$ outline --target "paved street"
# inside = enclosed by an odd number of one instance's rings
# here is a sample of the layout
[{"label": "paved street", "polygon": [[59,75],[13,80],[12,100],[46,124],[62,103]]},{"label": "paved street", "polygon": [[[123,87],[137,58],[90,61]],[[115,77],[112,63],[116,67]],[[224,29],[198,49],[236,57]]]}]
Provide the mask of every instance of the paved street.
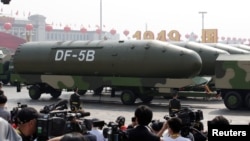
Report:
[{"label": "paved street", "polygon": [[[127,106],[129,105],[123,105],[120,100],[119,96],[113,97],[108,96],[110,95],[97,96],[93,96],[92,94],[88,94],[81,97],[82,101],[84,110],[91,113],[91,115],[84,118],[93,118],[93,117],[101,119],[106,122],[115,121],[118,116],[123,115],[126,119],[126,124],[129,124],[130,120],[134,113],[134,109],[141,104],[140,101],[136,101],[136,105]],[[195,99],[181,99],[182,103],[182,106],[189,107],[193,108],[193,109],[197,110],[199,109],[203,111],[204,118],[203,122],[206,130],[206,121],[211,119],[217,115],[223,115],[229,119],[232,124],[248,124],[250,121],[250,111],[245,110],[235,111],[231,111],[226,108],[221,100],[204,100],[201,98],[197,98]],[[60,100],[65,99],[69,99],[71,92],[63,92],[59,99],[53,100],[49,94],[43,94],[39,100],[31,100],[25,87],[23,88],[21,93],[17,93],[15,87],[5,86],[4,85],[3,89],[9,100],[7,105],[9,110],[17,106],[17,102],[30,106],[34,107],[39,110],[43,108],[46,105],[50,105]],[[163,117],[168,114],[168,99],[161,98],[157,96],[149,105],[153,110],[154,114],[153,119],[158,119],[164,121]]]}]

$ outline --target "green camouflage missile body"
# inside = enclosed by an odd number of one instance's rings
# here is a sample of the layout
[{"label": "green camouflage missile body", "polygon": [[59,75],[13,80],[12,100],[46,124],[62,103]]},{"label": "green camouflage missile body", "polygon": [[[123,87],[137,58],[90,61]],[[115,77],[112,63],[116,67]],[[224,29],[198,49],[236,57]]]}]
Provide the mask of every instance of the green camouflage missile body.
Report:
[{"label": "green camouflage missile body", "polygon": [[164,91],[166,88],[179,87],[192,83],[192,79],[178,83],[176,81],[177,77],[179,81],[186,78],[191,78],[199,74],[201,69],[202,63],[200,56],[194,51],[168,43],[159,41],[110,41],[83,41],[61,42],[32,42],[21,45],[17,50],[13,58],[13,72],[11,76],[11,81],[16,83],[19,89],[20,84],[29,85],[29,94],[32,99],[39,99],[42,93],[50,93],[55,98],[60,96],[62,89],[72,90],[74,87],[78,87],[82,95],[88,90],[95,90],[95,92],[101,91],[103,87],[112,87],[112,90],[122,90],[122,94],[121,99],[124,104],[132,104],[138,96],[142,101],[147,102],[152,100],[155,93]]},{"label": "green camouflage missile body", "polygon": [[231,45],[220,43],[205,43],[205,45],[211,46],[216,48],[224,50],[230,53],[231,54],[249,54],[250,52],[250,51],[242,49],[243,48],[238,48]]},{"label": "green camouflage missile body", "polygon": [[223,50],[211,47],[200,43],[189,41],[187,42],[169,42],[176,45],[181,46],[194,51],[198,53],[200,56],[202,60],[202,69],[199,75],[200,76],[210,76],[214,75],[215,62],[217,57],[221,54],[229,54],[228,52]]}]

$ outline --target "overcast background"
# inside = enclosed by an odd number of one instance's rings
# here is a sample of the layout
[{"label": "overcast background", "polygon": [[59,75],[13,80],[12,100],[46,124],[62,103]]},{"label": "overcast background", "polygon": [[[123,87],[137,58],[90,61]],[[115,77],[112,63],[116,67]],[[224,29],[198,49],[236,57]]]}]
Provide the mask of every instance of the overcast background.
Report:
[{"label": "overcast background", "polygon": [[[202,15],[198,12],[203,11],[207,12],[204,16],[204,28],[217,28],[219,32],[218,33],[219,38],[223,36],[228,37],[243,38],[250,39],[250,22],[249,18],[250,8],[247,0],[232,0],[228,1],[222,0],[102,0],[102,16],[103,30],[109,31],[113,28],[117,30],[118,33],[122,34],[125,29],[130,31],[129,37],[137,30],[145,31],[145,29],[153,31],[157,35],[161,30],[165,30],[168,32],[171,30],[178,30],[183,35],[193,32],[200,37],[202,25]],[[1,12],[7,14],[21,18],[27,18],[29,14],[39,14],[46,17],[46,22],[53,25],[54,28],[62,28],[66,25],[70,25],[72,29],[78,30],[83,26],[90,30],[95,30],[100,23],[100,0],[11,0],[9,5],[0,4]]]}]

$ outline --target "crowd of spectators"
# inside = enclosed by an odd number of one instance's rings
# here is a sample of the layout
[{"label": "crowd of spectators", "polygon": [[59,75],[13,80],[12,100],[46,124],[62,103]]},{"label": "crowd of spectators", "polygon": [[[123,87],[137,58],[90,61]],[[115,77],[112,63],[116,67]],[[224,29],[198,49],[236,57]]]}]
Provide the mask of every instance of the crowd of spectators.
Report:
[{"label": "crowd of spectators", "polygon": [[[207,140],[203,125],[201,121],[197,121],[194,125],[195,130],[189,133],[195,135],[197,132],[202,133],[203,139],[204,140],[200,140],[196,138],[191,138],[186,136],[182,136],[181,132],[182,128],[182,121],[179,117],[174,116],[172,112],[176,110],[179,110],[180,102],[175,96],[173,102],[171,107],[175,109],[169,110],[170,118],[166,120],[162,121],[153,119],[153,112],[149,106],[145,105],[140,105],[135,109],[133,118],[131,116],[131,123],[126,125],[124,116],[120,115],[110,127],[107,123],[103,122],[103,125],[99,126],[102,121],[96,118],[89,120],[90,128],[87,132],[88,132],[89,137],[85,134],[78,132],[73,131],[59,136],[48,138],[48,141],[109,141],[110,139],[115,140],[115,138],[119,140],[126,141],[172,141],[176,140],[181,141],[200,141]],[[43,116],[35,109],[31,107],[25,107],[21,108],[17,115],[17,123],[16,127],[11,126],[11,116],[10,112],[6,108],[6,103],[8,100],[3,90],[0,89],[0,141],[37,141],[37,119]],[[230,125],[229,121],[223,116],[217,116],[213,119],[207,124]],[[74,107],[70,109],[85,111],[80,107],[77,90],[73,95],[77,102],[71,101]],[[114,137],[115,134],[122,137]],[[116,130],[113,129],[115,126]],[[0,83],[0,87],[2,86]]]}]

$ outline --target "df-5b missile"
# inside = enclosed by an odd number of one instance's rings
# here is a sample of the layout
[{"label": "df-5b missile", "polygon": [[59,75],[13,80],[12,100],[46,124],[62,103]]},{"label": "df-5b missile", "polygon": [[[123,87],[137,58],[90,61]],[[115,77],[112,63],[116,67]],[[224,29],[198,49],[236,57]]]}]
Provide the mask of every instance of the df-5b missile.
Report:
[{"label": "df-5b missile", "polygon": [[202,63],[200,56],[194,51],[165,42],[154,40],[133,40],[123,41],[105,40],[101,41],[66,41],[62,42],[54,41],[32,42],[25,43],[19,46],[13,58],[14,72],[21,74],[40,74],[63,75],[73,75],[96,76],[132,77],[153,77],[176,78],[187,78],[195,76],[199,74],[201,69]]},{"label": "df-5b missile", "polygon": [[220,49],[224,50],[230,53],[231,54],[249,54],[250,52],[250,51],[249,51],[239,48],[229,45],[221,43],[205,43],[206,45],[214,47]]},{"label": "df-5b missile", "polygon": [[214,75],[215,62],[217,57],[221,54],[229,54],[228,52],[223,50],[212,47],[199,43],[190,41],[186,42],[182,41],[184,42],[171,42],[169,43],[184,47],[185,48],[192,50],[198,53],[200,56],[202,60],[202,69],[199,75],[201,76],[208,75]]},{"label": "df-5b missile", "polygon": [[250,51],[250,46],[249,45],[241,44],[230,44],[228,45],[232,46],[242,49],[249,51]]}]

